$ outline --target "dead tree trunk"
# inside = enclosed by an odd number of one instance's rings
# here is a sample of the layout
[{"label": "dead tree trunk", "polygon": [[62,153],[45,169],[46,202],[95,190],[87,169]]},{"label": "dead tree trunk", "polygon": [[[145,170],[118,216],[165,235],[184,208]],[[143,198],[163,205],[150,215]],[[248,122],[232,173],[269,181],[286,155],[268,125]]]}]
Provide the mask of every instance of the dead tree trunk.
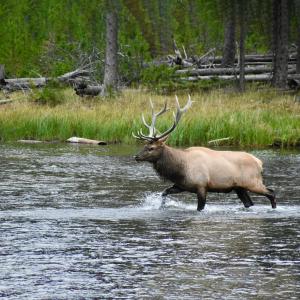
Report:
[{"label": "dead tree trunk", "polygon": [[241,92],[244,92],[245,88],[245,51],[244,47],[245,35],[245,18],[246,14],[245,11],[246,7],[245,2],[244,0],[240,0],[239,5],[240,30],[239,43],[239,57],[240,57],[239,61],[240,63],[239,68],[240,72],[239,81],[239,88]]},{"label": "dead tree trunk", "polygon": [[225,15],[225,23],[224,40],[223,57],[222,62],[222,66],[230,66],[234,65],[235,57],[235,33],[236,23],[235,4],[235,0],[227,0],[224,2],[226,14]]},{"label": "dead tree trunk", "polygon": [[299,73],[300,73],[300,26],[299,24],[298,34],[297,49],[297,57],[296,72]]},{"label": "dead tree trunk", "polygon": [[100,85],[88,85],[84,83],[82,83],[80,84],[74,88],[75,91],[77,95],[82,96],[80,97],[87,96],[96,96],[101,94],[102,92],[102,86]]},{"label": "dead tree trunk", "polygon": [[4,78],[5,80],[5,70],[4,65],[0,65],[0,85],[4,85],[6,84]]},{"label": "dead tree trunk", "polygon": [[297,21],[298,34],[297,39],[297,59],[296,72],[299,73],[300,73],[300,0],[295,0],[296,11]]},{"label": "dead tree trunk", "polygon": [[103,88],[102,95],[107,95],[111,91],[117,89],[117,81],[118,77],[117,66],[117,52],[118,46],[117,42],[118,36],[118,24],[116,9],[115,4],[109,2],[108,6],[108,10],[106,18],[106,51],[105,62],[104,83]]},{"label": "dead tree trunk", "polygon": [[287,0],[273,0],[273,77],[272,82],[275,87],[282,88],[286,88],[287,84],[288,54],[288,9]]}]

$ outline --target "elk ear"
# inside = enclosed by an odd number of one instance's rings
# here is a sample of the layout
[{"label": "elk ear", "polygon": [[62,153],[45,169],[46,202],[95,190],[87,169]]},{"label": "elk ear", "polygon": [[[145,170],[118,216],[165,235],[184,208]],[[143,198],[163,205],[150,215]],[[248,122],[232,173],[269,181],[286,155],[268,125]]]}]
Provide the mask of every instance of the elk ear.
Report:
[{"label": "elk ear", "polygon": [[159,142],[165,143],[167,140],[169,136],[170,135],[168,135],[164,137],[160,139],[159,138]]}]

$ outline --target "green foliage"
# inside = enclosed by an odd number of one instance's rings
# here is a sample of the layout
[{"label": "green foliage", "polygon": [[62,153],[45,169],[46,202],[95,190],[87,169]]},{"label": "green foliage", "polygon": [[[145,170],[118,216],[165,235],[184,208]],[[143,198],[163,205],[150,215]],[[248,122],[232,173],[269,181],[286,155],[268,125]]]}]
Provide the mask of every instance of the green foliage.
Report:
[{"label": "green foliage", "polygon": [[173,78],[175,74],[175,68],[167,67],[169,66],[163,65],[157,66],[153,65],[148,67],[143,70],[142,75],[142,81],[146,84],[150,86],[153,86],[158,84],[169,80]]},{"label": "green foliage", "polygon": [[64,91],[58,84],[54,82],[54,83],[50,84],[40,89],[34,90],[31,96],[31,99],[34,103],[42,105],[47,105],[51,107],[53,107],[62,104],[66,101],[66,97],[65,96]]},{"label": "green foliage", "polygon": [[[97,79],[101,80],[103,76],[105,45],[105,28],[106,0],[42,0],[38,1],[28,0],[0,1],[0,34],[1,38],[0,49],[0,63],[5,64],[7,77],[29,77],[38,74],[45,76],[56,76],[76,68],[81,61],[82,54],[88,57],[96,48],[98,54]],[[223,42],[224,1],[214,0],[125,0],[116,2],[118,6],[119,30],[119,64],[120,80],[126,84],[141,80],[143,65],[154,57],[173,53],[173,37],[181,50],[183,45],[188,55],[200,55],[212,48],[216,48],[218,53],[222,52]],[[272,0],[262,1],[254,0],[249,2],[249,10],[247,18],[247,31],[246,48],[250,51],[267,52],[270,48]],[[294,8],[295,4],[290,4],[290,22],[291,26],[290,39],[291,43],[295,42],[298,34],[297,16]]]},{"label": "green foliage", "polygon": [[208,91],[213,89],[232,85],[232,83],[227,81],[221,80],[214,78],[210,80],[198,81],[197,82],[189,81],[187,77],[185,81],[182,75],[179,77],[175,74],[176,68],[172,67],[168,67],[164,65],[158,66],[151,66],[143,70],[141,78],[142,84],[150,90],[160,94],[185,93],[190,93],[202,91]]}]

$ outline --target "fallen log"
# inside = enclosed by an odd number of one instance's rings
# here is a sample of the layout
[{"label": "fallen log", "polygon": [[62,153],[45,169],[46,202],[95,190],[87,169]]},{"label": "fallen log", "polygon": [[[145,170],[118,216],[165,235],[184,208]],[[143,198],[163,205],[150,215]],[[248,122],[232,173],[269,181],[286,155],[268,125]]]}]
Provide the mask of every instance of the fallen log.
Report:
[{"label": "fallen log", "polygon": [[[185,81],[192,81],[211,80],[215,79],[224,80],[234,80],[239,79],[239,75],[216,75],[212,76],[206,75],[208,76],[195,76],[185,77],[181,77],[180,80]],[[272,73],[267,73],[263,74],[258,74],[252,75],[254,74],[245,75],[245,80],[248,81],[270,81],[272,78]],[[292,75],[288,75],[288,80],[294,79],[299,80],[300,78],[300,74],[290,74]]]},{"label": "fallen log", "polygon": [[213,140],[208,141],[208,145],[211,145],[218,146],[227,142],[233,139],[231,138],[233,137],[227,137],[225,138],[221,138]]},{"label": "fallen log", "polygon": [[[300,89],[300,77],[299,79],[295,78],[289,78],[288,80],[288,84],[289,88],[293,89],[298,90]],[[298,102],[300,102],[299,99]]]},{"label": "fallen log", "polygon": [[80,80],[86,79],[90,74],[89,70],[85,68],[79,68],[71,72],[66,73],[56,78],[51,77],[47,78],[48,77],[30,78],[19,78],[3,79],[1,82],[1,66],[0,68],[0,88],[4,89],[8,91],[25,90],[32,88],[37,88],[44,87],[48,82],[52,81],[56,81],[69,84],[76,83],[79,77],[81,78]]},{"label": "fallen log", "polygon": [[15,100],[10,99],[6,99],[4,100],[0,100],[0,105],[7,104],[12,102]]},{"label": "fallen log", "polygon": [[[211,80],[215,79],[224,80],[234,80],[239,79],[239,75],[206,75],[200,76],[192,76],[179,78],[183,81],[192,81]],[[272,76],[271,72],[267,74],[263,74],[249,75],[245,75],[245,80],[248,81],[267,81],[271,80]]]},{"label": "fallen log", "polygon": [[[250,62],[272,62],[273,58],[273,56],[268,54],[269,55],[245,55],[245,63]],[[222,61],[222,56],[217,56],[215,57],[210,57],[209,59],[215,63],[221,63]],[[295,55],[289,55],[288,61],[296,61],[296,58],[293,56]],[[238,61],[237,57],[235,60],[235,63],[239,62]]]},{"label": "fallen log", "polygon": [[[178,70],[174,73],[177,74],[185,74],[193,76],[202,75],[232,75],[239,74],[239,68],[237,67],[235,68],[220,68],[200,69],[188,69]],[[266,66],[257,66],[255,67],[245,67],[245,74],[260,74],[272,72],[272,67]],[[295,67],[290,67],[288,71],[290,73],[288,74],[293,74],[297,71]]]},{"label": "fallen log", "polygon": [[103,86],[101,85],[88,85],[85,83],[79,83],[74,89],[77,95],[81,96],[82,97],[86,95],[89,96],[95,96],[100,95],[103,89]]},{"label": "fallen log", "polygon": [[103,141],[89,139],[76,137],[72,137],[66,140],[68,141],[66,142],[73,143],[89,144],[102,145],[107,145],[107,142]]},{"label": "fallen log", "polygon": [[35,140],[18,140],[18,142],[23,143],[30,144],[34,144],[43,143],[43,141]]},{"label": "fallen log", "polygon": [[41,78],[21,78],[9,79],[5,79],[5,84],[4,88],[11,91],[23,89],[29,89],[33,87],[41,87],[45,86],[48,80],[48,79],[44,77],[39,77]]},{"label": "fallen log", "polygon": [[83,77],[90,76],[90,71],[84,68],[79,68],[75,70],[64,74],[58,77],[57,78],[58,81],[63,82],[71,82],[75,79],[79,77]]}]

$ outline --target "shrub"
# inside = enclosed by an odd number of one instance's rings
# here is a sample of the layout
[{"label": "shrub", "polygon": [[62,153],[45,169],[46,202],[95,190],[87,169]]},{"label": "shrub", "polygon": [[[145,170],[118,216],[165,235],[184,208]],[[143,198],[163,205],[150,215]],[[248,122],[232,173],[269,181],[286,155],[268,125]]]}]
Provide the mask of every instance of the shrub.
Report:
[{"label": "shrub", "polygon": [[47,105],[53,107],[64,103],[66,99],[65,95],[62,88],[55,84],[50,84],[40,89],[35,90],[32,95],[32,101],[37,104],[43,105]]}]

